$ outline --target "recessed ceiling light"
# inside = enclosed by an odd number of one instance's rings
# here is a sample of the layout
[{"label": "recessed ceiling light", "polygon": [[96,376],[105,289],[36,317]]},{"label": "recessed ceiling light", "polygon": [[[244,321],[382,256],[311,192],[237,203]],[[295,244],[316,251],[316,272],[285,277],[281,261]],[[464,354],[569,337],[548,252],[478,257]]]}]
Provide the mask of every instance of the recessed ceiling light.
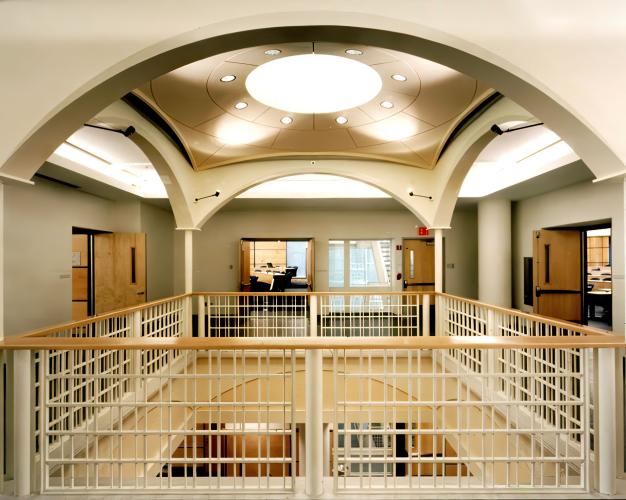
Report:
[{"label": "recessed ceiling light", "polygon": [[264,52],[264,54],[270,56],[274,56],[279,55],[282,51],[279,49],[269,49]]},{"label": "recessed ceiling light", "polygon": [[390,109],[394,107],[394,105],[392,102],[388,101],[382,101],[380,104],[380,106],[386,109]]},{"label": "recessed ceiling light", "polygon": [[231,82],[235,80],[237,76],[233,75],[225,75],[220,78],[221,83],[222,82]]},{"label": "recessed ceiling light", "polygon": [[237,102],[234,106],[236,109],[240,110],[244,109],[248,107],[248,103],[241,101],[239,102]]},{"label": "recessed ceiling light", "polygon": [[338,124],[343,125],[347,123],[348,122],[348,118],[344,116],[337,116],[335,120]]},{"label": "recessed ceiling light", "polygon": [[255,68],[246,78],[246,87],[251,96],[258,101],[270,107],[293,113],[332,113],[356,107],[370,101],[378,95],[382,87],[382,82],[378,72],[366,64],[349,58],[323,54],[305,54],[274,59]]},{"label": "recessed ceiling light", "polygon": [[401,74],[393,74],[391,77],[393,80],[401,82],[405,82],[407,79],[407,77]]},{"label": "recessed ceiling light", "polygon": [[280,120],[283,125],[289,125],[293,122],[293,118],[289,116],[285,116],[280,119]]},{"label": "recessed ceiling light", "polygon": [[363,53],[364,52],[358,49],[346,49],[345,52],[348,55],[362,55]]}]

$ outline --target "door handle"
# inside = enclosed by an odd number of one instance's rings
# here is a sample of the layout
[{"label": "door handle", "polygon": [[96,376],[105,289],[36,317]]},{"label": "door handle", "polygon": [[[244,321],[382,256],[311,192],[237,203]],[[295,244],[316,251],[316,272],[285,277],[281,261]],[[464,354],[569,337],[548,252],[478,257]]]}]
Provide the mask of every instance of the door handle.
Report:
[{"label": "door handle", "polygon": [[144,295],[145,293],[145,291],[140,291],[142,292],[137,292],[137,295]]},{"label": "door handle", "polygon": [[581,294],[583,290],[560,289],[542,289],[538,286],[536,286],[535,290],[535,294],[537,298],[544,294]]}]

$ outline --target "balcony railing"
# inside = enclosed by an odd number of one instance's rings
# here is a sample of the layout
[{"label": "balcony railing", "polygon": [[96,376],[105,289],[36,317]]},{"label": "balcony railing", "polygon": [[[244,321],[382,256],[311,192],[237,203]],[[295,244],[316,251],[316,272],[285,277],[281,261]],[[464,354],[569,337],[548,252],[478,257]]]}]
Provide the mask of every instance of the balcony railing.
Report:
[{"label": "balcony railing", "polygon": [[598,489],[600,461],[612,454],[598,452],[599,393],[598,353],[624,345],[622,340],[601,331],[447,295],[431,293],[350,294],[312,293],[286,295],[264,294],[197,293],[183,295],[1,341],[2,361],[12,356],[14,397],[14,459],[9,459],[16,493],[147,492],[171,493],[197,491],[227,493],[305,491],[309,495],[360,490],[516,492],[544,494],[564,490],[587,495]]}]

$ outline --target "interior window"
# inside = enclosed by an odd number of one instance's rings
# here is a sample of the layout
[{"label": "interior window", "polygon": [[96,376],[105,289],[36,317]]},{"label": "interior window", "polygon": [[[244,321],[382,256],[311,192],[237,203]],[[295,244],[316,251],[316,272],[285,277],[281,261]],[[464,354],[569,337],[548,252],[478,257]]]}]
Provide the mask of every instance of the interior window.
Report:
[{"label": "interior window", "polygon": [[329,288],[387,288],[391,286],[391,240],[330,240],[329,245]]}]

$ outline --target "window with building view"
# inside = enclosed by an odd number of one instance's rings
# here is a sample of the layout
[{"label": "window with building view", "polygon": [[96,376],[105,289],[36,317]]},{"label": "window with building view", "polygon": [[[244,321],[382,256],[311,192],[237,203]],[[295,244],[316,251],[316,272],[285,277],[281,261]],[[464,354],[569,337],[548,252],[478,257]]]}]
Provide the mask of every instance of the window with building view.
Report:
[{"label": "window with building view", "polygon": [[329,245],[329,288],[387,288],[391,286],[391,240],[330,240]]}]

